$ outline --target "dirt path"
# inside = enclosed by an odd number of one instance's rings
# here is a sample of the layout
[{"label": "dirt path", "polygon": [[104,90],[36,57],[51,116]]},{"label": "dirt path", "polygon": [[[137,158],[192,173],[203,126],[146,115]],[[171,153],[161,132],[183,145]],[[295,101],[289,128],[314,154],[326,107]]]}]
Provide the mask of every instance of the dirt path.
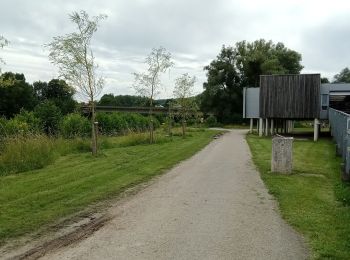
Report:
[{"label": "dirt path", "polygon": [[276,203],[268,193],[252,163],[248,146],[244,138],[245,130],[233,130],[213,142],[195,156],[176,167],[153,184],[125,202],[115,206],[112,210],[116,216],[103,227],[88,238],[45,256],[44,259],[306,259],[308,253],[301,237],[288,226],[279,216]]}]

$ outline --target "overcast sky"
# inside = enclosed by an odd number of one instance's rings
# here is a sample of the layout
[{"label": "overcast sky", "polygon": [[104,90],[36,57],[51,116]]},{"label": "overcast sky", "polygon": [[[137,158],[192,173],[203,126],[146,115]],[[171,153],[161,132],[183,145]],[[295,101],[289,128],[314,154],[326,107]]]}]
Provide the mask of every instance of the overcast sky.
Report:
[{"label": "overcast sky", "polygon": [[200,93],[206,77],[202,68],[217,56],[223,44],[232,45],[239,41],[245,40],[252,41],[262,38],[276,42],[283,42],[287,47],[302,53],[303,73],[320,73],[324,76],[331,78],[343,68],[350,65],[350,2],[338,0],[326,1],[278,0],[274,1],[192,0],[77,0],[45,0],[0,0],[0,35],[4,36],[11,42],[9,46],[0,51],[0,56],[7,62],[2,67],[3,71],[23,72],[29,82],[40,80],[47,81],[58,76],[56,68],[49,63],[48,52],[42,45],[51,41],[53,37],[72,32],[75,28],[68,19],[68,14],[74,11],[85,10],[91,15],[107,14],[108,18],[102,22],[93,42],[93,49],[102,74],[106,77],[106,84],[103,93],[126,94],[136,94],[132,88],[133,78],[132,72],[140,72],[145,68],[143,61],[152,48],[162,46],[172,53],[176,66],[162,78],[165,86],[160,98],[171,97],[175,78],[186,72],[197,77],[195,92]]}]

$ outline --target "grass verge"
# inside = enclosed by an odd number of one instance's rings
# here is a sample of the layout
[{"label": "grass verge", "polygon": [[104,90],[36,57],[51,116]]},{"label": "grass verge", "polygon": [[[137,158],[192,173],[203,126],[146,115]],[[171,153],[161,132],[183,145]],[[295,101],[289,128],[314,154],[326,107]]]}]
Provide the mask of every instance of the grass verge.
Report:
[{"label": "grass verge", "polygon": [[333,142],[328,139],[322,139],[317,142],[309,141],[294,141],[293,154],[293,159],[294,167],[292,175],[281,175],[270,172],[271,146],[271,138],[260,138],[254,135],[248,135],[247,140],[251,150],[254,162],[261,174],[262,178],[269,190],[278,200],[281,212],[284,218],[301,233],[304,234],[313,252],[312,259],[350,259],[350,209],[349,205],[350,193],[350,187],[340,181],[340,165],[341,159],[335,156],[335,148]]},{"label": "grass verge", "polygon": [[193,131],[187,138],[173,136],[170,141],[157,143],[152,145],[138,144],[143,142],[143,137],[135,143],[131,142],[127,137],[115,138],[111,139],[116,147],[104,150],[99,157],[94,158],[88,153],[79,153],[66,155],[59,158],[52,164],[42,169],[5,176],[0,176],[0,245],[11,239],[39,229],[41,227],[83,209],[89,205],[116,195],[128,188],[139,183],[146,181],[170,168],[180,161],[191,156],[209,143],[217,131]]}]

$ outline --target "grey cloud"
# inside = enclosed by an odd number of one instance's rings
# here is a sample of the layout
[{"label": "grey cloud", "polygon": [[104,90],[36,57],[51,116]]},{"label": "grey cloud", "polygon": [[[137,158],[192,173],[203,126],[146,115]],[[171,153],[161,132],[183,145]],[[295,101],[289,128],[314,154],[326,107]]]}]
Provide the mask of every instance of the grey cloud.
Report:
[{"label": "grey cloud", "polygon": [[[102,21],[93,43],[96,58],[100,66],[100,72],[107,78],[104,93],[132,94],[132,72],[145,70],[143,61],[153,47],[163,46],[173,54],[175,65],[170,74],[163,77],[166,87],[163,96],[171,95],[174,79],[183,73],[187,72],[197,77],[196,92],[199,93],[205,80],[205,72],[202,67],[208,64],[219,52],[223,44],[232,45],[237,41],[246,40],[250,41],[261,38],[284,42],[286,46],[302,53],[305,72],[320,72],[328,76],[338,72],[343,67],[348,66],[350,55],[347,51],[350,41],[350,30],[347,25],[350,12],[349,6],[339,0],[333,0],[332,3],[313,0],[300,3],[293,1],[281,3],[277,0],[256,1],[208,0],[138,0],[128,1],[122,0],[114,1],[80,0],[76,1],[2,0],[0,4],[0,32],[11,41],[11,45],[0,54],[8,61],[3,70],[23,72],[30,81],[40,80],[48,80],[53,77],[57,77],[57,69],[48,62],[47,50],[43,49],[43,44],[51,41],[53,37],[71,32],[75,29],[68,19],[68,14],[83,9],[93,16],[103,12],[109,16],[106,20]],[[315,3],[318,7],[318,14],[312,13]]]}]

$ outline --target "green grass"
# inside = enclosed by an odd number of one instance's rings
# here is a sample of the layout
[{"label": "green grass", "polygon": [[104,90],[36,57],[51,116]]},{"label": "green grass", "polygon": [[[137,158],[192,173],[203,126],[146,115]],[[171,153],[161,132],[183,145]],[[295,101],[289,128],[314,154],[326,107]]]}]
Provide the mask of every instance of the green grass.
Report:
[{"label": "green grass", "polygon": [[340,167],[341,159],[335,156],[335,147],[331,140],[327,139],[322,139],[317,142],[309,141],[294,141],[293,154],[293,161],[294,165],[293,174],[288,176],[272,173],[270,171],[271,147],[271,139],[267,138],[260,138],[254,135],[248,135],[247,140],[250,146],[254,161],[261,174],[262,178],[269,190],[278,200],[281,212],[284,218],[301,233],[304,234],[312,250],[312,259],[350,259],[350,209],[349,205],[350,197],[350,187],[340,181]]},{"label": "green grass", "polygon": [[172,137],[152,145],[135,143],[132,142],[133,138],[123,137],[119,138],[111,138],[109,145],[115,148],[104,149],[101,155],[94,159],[89,153],[79,153],[66,155],[59,158],[52,164],[41,169],[5,176],[0,176],[0,245],[11,239],[37,230],[41,227],[73,214],[99,201],[115,196],[133,185],[146,181],[170,168],[180,161],[191,156],[210,142],[216,131],[192,131],[188,137]]}]

